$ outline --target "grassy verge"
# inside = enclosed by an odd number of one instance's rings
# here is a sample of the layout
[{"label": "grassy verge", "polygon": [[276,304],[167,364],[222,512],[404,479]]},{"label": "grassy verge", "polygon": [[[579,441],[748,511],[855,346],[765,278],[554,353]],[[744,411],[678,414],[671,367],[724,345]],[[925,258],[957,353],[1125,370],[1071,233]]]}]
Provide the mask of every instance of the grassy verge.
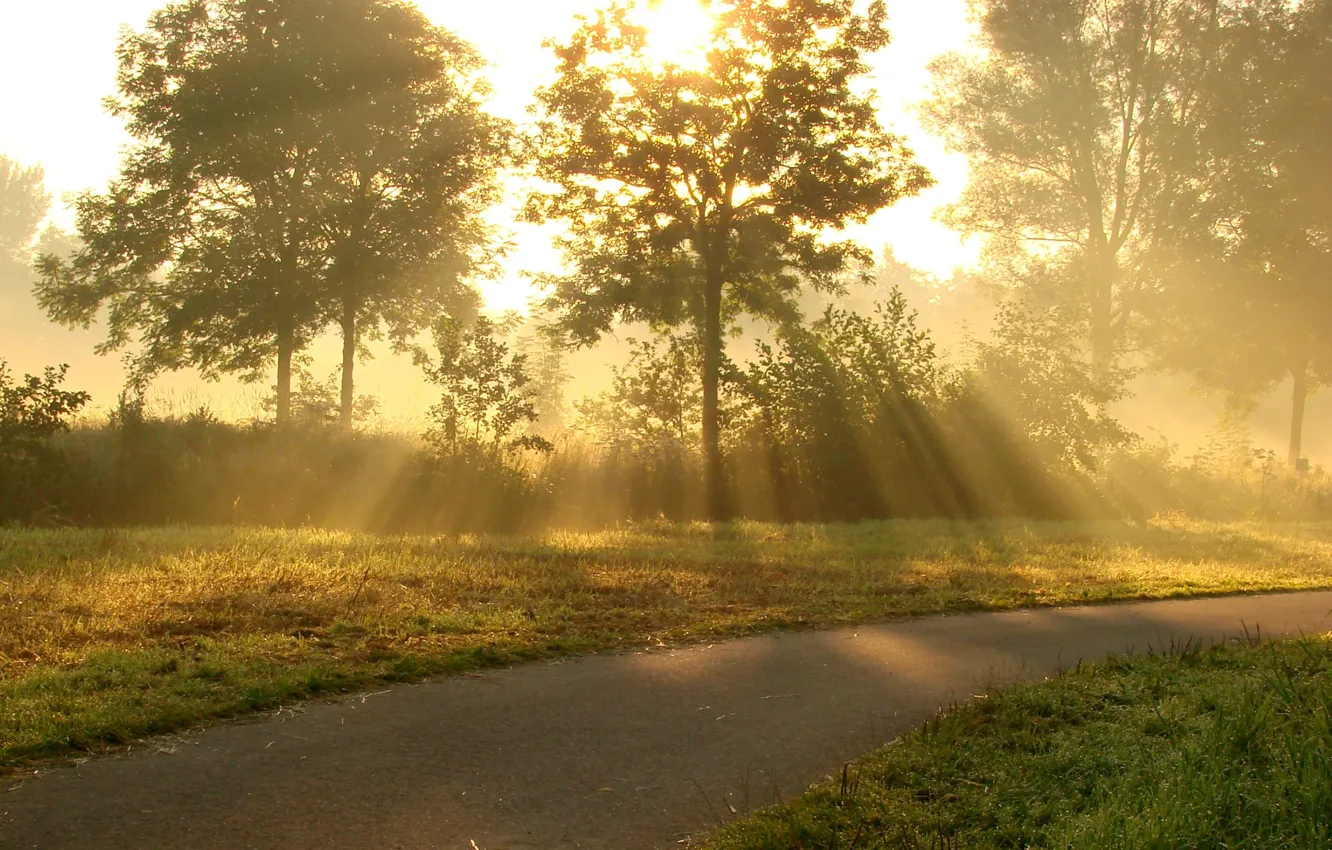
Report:
[{"label": "grassy verge", "polygon": [[1276,526],[963,523],[898,521],[849,526],[695,525],[648,524],[595,534],[556,533],[538,538],[381,537],[310,530],[180,529],[103,531],[0,529],[0,756],[0,766],[92,749],[319,694],[509,662],[598,649],[721,637],[780,627],[821,626],[894,616],[1100,601],[1332,586],[1332,526]]},{"label": "grassy verge", "polygon": [[846,770],[845,777],[815,790],[789,806],[771,809],[722,830],[706,847],[711,850],[962,848],[1231,848],[1318,848],[1332,846],[1332,638],[1308,639],[1281,645],[1190,651],[1168,657],[1121,658],[1041,684],[1011,688],[946,715]]}]

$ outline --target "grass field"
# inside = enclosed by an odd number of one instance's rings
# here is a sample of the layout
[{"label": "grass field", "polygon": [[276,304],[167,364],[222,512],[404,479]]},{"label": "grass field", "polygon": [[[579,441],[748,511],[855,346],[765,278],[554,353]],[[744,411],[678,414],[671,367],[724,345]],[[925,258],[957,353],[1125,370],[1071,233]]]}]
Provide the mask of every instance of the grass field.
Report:
[{"label": "grass field", "polygon": [[1167,657],[1121,658],[1041,684],[1009,688],[960,708],[848,768],[844,775],[785,807],[774,808],[721,830],[706,850],[788,850],[837,847],[841,850],[1031,848],[1102,850],[1109,848],[1223,848],[1238,850],[1332,847],[1332,638],[1311,638],[1286,644],[1186,651]]},{"label": "grass field", "polygon": [[1332,526],[893,522],[842,526],[700,525],[645,524],[599,533],[558,533],[535,538],[379,537],[312,530],[202,529],[114,530],[0,530],[0,766],[94,750],[205,721],[369,685],[590,650],[707,639],[781,627],[825,626],[885,617],[1140,598],[1332,587]]}]

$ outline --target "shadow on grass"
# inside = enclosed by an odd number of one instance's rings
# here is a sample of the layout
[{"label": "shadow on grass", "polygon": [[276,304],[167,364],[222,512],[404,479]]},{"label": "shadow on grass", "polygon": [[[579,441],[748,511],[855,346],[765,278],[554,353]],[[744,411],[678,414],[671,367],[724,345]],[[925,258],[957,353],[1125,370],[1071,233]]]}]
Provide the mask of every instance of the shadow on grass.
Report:
[{"label": "shadow on grass", "polygon": [[376,537],[307,530],[0,531],[0,621],[0,698],[16,708],[0,726],[0,757],[5,763],[96,747],[317,695],[572,653],[733,637],[776,629],[819,627],[919,615],[1332,585],[1328,526],[1187,526],[997,522],[896,521],[854,525],[642,524],[596,534],[552,534],[537,538]]}]

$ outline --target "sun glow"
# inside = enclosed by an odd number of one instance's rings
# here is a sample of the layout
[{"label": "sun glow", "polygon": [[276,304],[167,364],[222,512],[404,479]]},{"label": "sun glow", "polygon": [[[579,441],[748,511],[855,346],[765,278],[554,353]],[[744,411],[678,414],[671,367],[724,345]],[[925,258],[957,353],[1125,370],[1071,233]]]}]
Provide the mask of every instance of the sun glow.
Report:
[{"label": "sun glow", "polygon": [[707,0],[651,0],[636,16],[636,22],[647,29],[647,55],[657,63],[691,67],[701,66],[706,60],[707,45],[712,28],[715,22]]}]

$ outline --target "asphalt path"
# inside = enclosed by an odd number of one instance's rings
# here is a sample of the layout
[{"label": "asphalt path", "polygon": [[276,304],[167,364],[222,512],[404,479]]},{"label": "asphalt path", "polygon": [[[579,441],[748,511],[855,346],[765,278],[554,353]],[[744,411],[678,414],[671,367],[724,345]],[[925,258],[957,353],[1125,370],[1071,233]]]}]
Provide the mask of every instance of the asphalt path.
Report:
[{"label": "asphalt path", "polygon": [[819,632],[785,633],[686,648],[603,655],[388,689],[331,703],[309,703],[273,715],[137,745],[131,753],[0,781],[0,848],[445,848],[453,850],[647,849],[679,847],[728,819],[797,794],[870,748],[885,744],[947,706],[1002,682],[1033,679],[1113,653],[1159,650],[1188,641],[1219,642],[1245,633],[1270,637],[1332,632],[1332,592],[1141,603],[930,618]]}]

